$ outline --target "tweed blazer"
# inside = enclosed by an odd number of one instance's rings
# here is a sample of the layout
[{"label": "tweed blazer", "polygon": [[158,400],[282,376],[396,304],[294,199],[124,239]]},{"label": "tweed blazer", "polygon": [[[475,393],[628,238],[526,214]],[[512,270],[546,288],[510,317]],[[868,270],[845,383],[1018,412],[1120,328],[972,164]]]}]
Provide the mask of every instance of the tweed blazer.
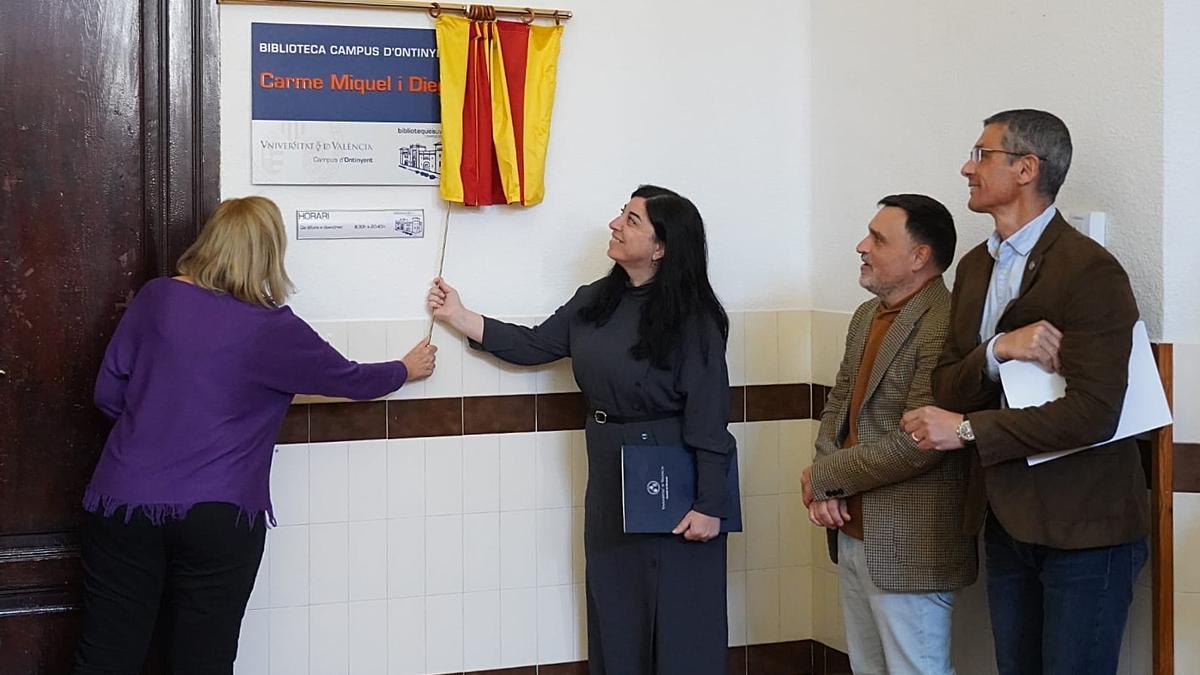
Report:
[{"label": "tweed blazer", "polygon": [[939,407],[966,414],[976,432],[964,522],[970,533],[980,530],[988,507],[1010,535],[1019,541],[1064,549],[1079,549],[1128,543],[1146,535],[1149,529],[1149,501],[1139,453],[1132,437],[1031,467],[1025,458],[1036,453],[1077,448],[1101,442],[1113,436],[1123,406],[1133,326],[1139,313],[1126,271],[1106,249],[1077,231],[1057,213],[1030,252],[1018,295],[1000,314],[997,330],[1004,333],[1046,319],[1063,333],[1060,351],[1061,369],[1067,385],[1064,397],[1036,408],[1010,409],[1001,407],[1001,386],[986,376],[986,345],[978,336],[994,261],[983,243],[969,251],[958,264],[952,301],[950,333],[931,383]]},{"label": "tweed blazer", "polygon": [[[948,331],[950,294],[939,277],[909,300],[883,338],[872,369],[857,422],[858,444],[848,448],[840,447],[849,432],[849,407],[871,323],[881,303],[877,298],[861,305],[851,318],[843,359],[833,388],[824,407],[816,443],[816,458],[810,473],[815,498],[823,500],[861,494],[867,566],[873,583],[883,590],[893,592],[946,591],[970,585],[977,576],[977,549],[974,534],[964,533],[962,518],[969,454],[964,451],[941,452],[921,450],[899,426],[904,412],[933,403],[930,380]],[[835,537],[831,537],[830,556],[836,561]]]}]

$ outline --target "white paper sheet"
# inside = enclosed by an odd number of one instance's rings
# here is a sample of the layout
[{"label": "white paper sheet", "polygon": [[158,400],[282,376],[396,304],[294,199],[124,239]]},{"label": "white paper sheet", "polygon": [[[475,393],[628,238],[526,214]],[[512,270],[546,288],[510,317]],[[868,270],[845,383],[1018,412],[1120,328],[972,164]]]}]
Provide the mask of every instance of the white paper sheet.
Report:
[{"label": "white paper sheet", "polygon": [[[1093,447],[1146,432],[1172,423],[1171,414],[1151,349],[1147,331],[1143,322],[1139,321],[1134,326],[1132,349],[1128,366],[1128,384],[1117,430],[1111,438],[1095,445],[1067,450],[1043,453],[1027,457],[1027,463],[1032,466]],[[1000,364],[1000,376],[1008,405],[1012,408],[1034,407],[1061,398],[1066,393],[1066,380],[1060,375],[1046,372],[1034,363],[1014,360]]]}]

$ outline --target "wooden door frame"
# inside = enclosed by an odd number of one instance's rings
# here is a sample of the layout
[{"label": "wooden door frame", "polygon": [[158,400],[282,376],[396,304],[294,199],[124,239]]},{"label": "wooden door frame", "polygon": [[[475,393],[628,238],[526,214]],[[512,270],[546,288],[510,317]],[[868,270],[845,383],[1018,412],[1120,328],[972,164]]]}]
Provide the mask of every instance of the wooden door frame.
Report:
[{"label": "wooden door frame", "polygon": [[[1151,457],[1151,511],[1152,633],[1152,674],[1157,675],[1174,675],[1174,582],[1173,521],[1174,467],[1173,426],[1166,426],[1153,433]],[[1173,407],[1173,345],[1168,342],[1154,345],[1158,369],[1169,404]]]},{"label": "wooden door frame", "polygon": [[172,274],[176,260],[194,239],[219,200],[220,140],[220,45],[217,0],[143,0],[143,26],[156,26],[158,31],[144,35],[143,52],[145,193],[147,198],[144,220],[150,250],[145,252],[155,275]]},{"label": "wooden door frame", "polygon": [[[177,259],[194,238],[219,199],[220,120],[219,115],[219,26],[216,0],[143,0],[141,11],[142,39],[141,64],[144,210],[142,214],[144,276],[151,277],[172,273]],[[79,537],[76,530],[37,533],[0,535],[0,617],[74,613],[80,609]]]}]

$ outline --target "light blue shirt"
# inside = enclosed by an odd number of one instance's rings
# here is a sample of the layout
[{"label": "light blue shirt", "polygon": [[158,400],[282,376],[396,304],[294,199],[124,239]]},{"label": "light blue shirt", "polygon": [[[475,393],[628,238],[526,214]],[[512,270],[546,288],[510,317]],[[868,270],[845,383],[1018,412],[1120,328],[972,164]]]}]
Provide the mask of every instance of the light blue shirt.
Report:
[{"label": "light blue shirt", "polygon": [[987,250],[995,261],[989,285],[979,334],[981,341],[987,341],[987,375],[993,381],[999,380],[999,362],[994,353],[995,339],[1004,333],[996,334],[997,323],[1008,304],[1019,296],[1020,288],[1027,265],[1028,255],[1043,233],[1057,211],[1052,203],[1043,212],[1006,239],[1002,240],[998,232],[993,231],[987,242]]}]

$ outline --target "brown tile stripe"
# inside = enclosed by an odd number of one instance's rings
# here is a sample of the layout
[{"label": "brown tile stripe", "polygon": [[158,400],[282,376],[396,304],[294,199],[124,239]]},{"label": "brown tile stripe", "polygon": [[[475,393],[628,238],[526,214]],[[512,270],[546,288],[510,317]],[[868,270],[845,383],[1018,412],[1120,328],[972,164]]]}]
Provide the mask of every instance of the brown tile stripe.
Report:
[{"label": "brown tile stripe", "polygon": [[[584,428],[587,408],[582,393],[558,393],[357,402],[299,403],[291,406],[280,429],[277,443],[325,442],[392,438],[405,438],[541,431],[579,430]],[[820,390],[820,385],[801,384],[740,386],[730,388],[731,422],[810,419],[817,400],[811,396]]]},{"label": "brown tile stripe", "polygon": [[746,387],[731,387],[731,397],[730,420],[731,423],[741,422],[745,421],[745,413]]},{"label": "brown tile stripe", "polygon": [[572,662],[570,663],[564,663],[544,665],[537,666],[537,671],[539,675],[588,675],[588,668],[586,662]]},{"label": "brown tile stripe", "polygon": [[747,675],[747,648],[743,646],[739,647],[730,647],[728,653],[728,675]]},{"label": "brown tile stripe", "polygon": [[284,418],[280,431],[277,443],[298,443],[309,442],[309,405],[303,404],[290,406]]},{"label": "brown tile stripe", "polygon": [[1200,493],[1200,443],[1175,443],[1173,468],[1174,472],[1174,491],[1183,492]]},{"label": "brown tile stripe", "polygon": [[805,419],[811,418],[811,385],[805,384],[759,385],[746,387],[746,412],[745,421],[750,422],[761,421]]},{"label": "brown tile stripe", "polygon": [[847,654],[818,642],[814,642],[814,672],[823,675],[852,675],[849,658]]},{"label": "brown tile stripe", "polygon": [[813,383],[812,386],[812,400],[811,404],[812,410],[812,419],[816,420],[820,420],[825,404],[831,391],[831,387]]},{"label": "brown tile stripe", "polygon": [[[1200,443],[1174,443],[1173,448],[1173,491],[1183,493],[1200,493]],[[1151,443],[1145,439],[1138,439],[1138,445],[1141,452],[1142,466],[1146,479],[1147,486],[1151,485],[1152,466]]]},{"label": "brown tile stripe", "polygon": [[[796,641],[738,647],[731,647],[728,652],[728,675],[850,675],[847,655],[812,639]],[[581,661],[484,671],[467,671],[461,675],[588,675],[587,662]]]},{"label": "brown tile stripe", "polygon": [[529,432],[536,431],[536,404],[534,395],[510,395],[501,396],[467,397],[463,399],[463,431],[467,435]]},{"label": "brown tile stripe", "polygon": [[[578,430],[584,428],[586,408],[582,393],[572,393],[354,402],[314,403],[295,404],[290,407],[282,423],[277,443],[331,442],[391,438],[406,438],[542,431]],[[731,386],[731,422],[819,419],[830,388],[819,384]],[[1176,443],[1174,447],[1174,491],[1200,494],[1200,443]],[[1148,442],[1142,442],[1143,466],[1149,476],[1150,458]]]},{"label": "brown tile stripe", "polygon": [[535,396],[536,420],[536,430],[541,431],[558,431],[582,429],[586,414],[586,402],[582,394],[577,393],[540,394]]},{"label": "brown tile stripe", "polygon": [[810,675],[816,672],[813,659],[814,645],[812,641],[801,641],[754,645],[747,647],[747,675],[793,673],[797,675]]},{"label": "brown tile stripe", "polygon": [[463,435],[463,398],[440,398],[431,399],[397,400],[387,401],[388,438],[408,438]]},{"label": "brown tile stripe", "polygon": [[309,407],[309,442],[322,442],[364,440],[386,438],[388,421],[386,403],[382,401],[313,405]]}]

